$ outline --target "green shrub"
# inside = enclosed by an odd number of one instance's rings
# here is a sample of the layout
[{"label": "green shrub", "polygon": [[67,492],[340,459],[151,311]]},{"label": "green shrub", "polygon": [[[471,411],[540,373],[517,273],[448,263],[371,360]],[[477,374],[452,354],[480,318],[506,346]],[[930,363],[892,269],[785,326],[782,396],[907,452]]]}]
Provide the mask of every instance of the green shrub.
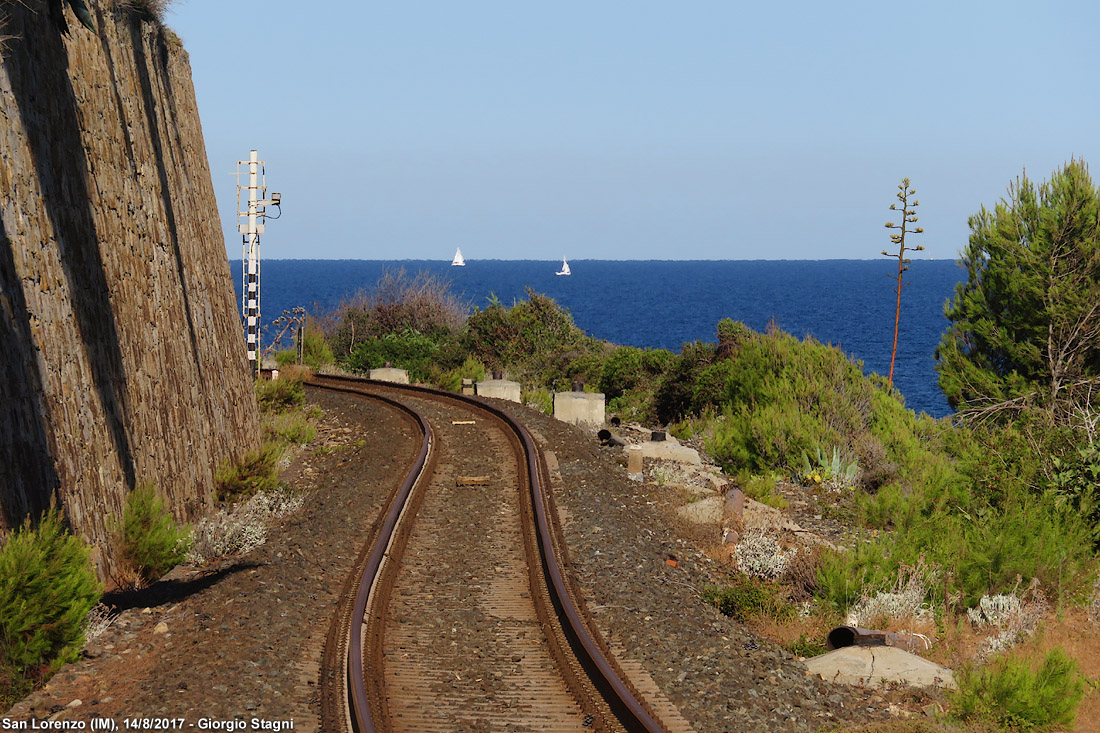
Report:
[{"label": "green shrub", "polygon": [[752,576],[741,575],[736,577],[731,585],[724,587],[711,586],[704,589],[702,599],[713,606],[721,613],[743,622],[762,615],[782,619],[790,618],[794,612],[792,607],[779,594],[778,588]]},{"label": "green shrub", "polygon": [[466,357],[462,364],[458,366],[440,374],[434,381],[441,389],[457,392],[461,390],[463,379],[470,379],[474,384],[485,379],[487,374],[486,367],[474,357]]},{"label": "green shrub", "polygon": [[190,529],[180,526],[157,495],[151,484],[134,489],[127,499],[121,524],[116,523],[114,528],[121,541],[122,554],[125,559],[145,582],[151,582],[159,578],[185,559],[190,548]]},{"label": "green shrub", "polygon": [[892,529],[911,525],[917,518],[918,502],[909,491],[896,482],[880,488],[875,494],[856,494],[857,516],[864,527],[876,529]]},{"label": "green shrub", "polygon": [[0,651],[7,671],[16,687],[20,680],[37,675],[44,665],[57,666],[75,660],[84,641],[83,628],[86,615],[99,601],[101,589],[89,561],[89,551],[80,540],[66,532],[60,512],[51,508],[34,527],[28,519],[20,529],[14,531],[0,550]]},{"label": "green shrub", "polygon": [[725,318],[719,325],[719,344],[687,344],[668,367],[656,397],[657,414],[664,423],[713,413],[720,416],[705,442],[708,452],[730,473],[746,470],[760,474],[778,471],[799,475],[806,459],[820,455],[820,465],[838,483],[872,489],[897,481],[907,488],[928,484],[939,486],[937,493],[962,483],[952,461],[946,454],[943,435],[951,427],[906,409],[899,393],[885,379],[863,376],[861,363],[852,361],[839,350],[808,337],[801,341],[775,328],[763,335]]},{"label": "green shrub", "polygon": [[696,423],[689,420],[682,420],[668,425],[668,430],[669,434],[681,441],[686,441],[690,440],[697,435]]},{"label": "green shrub", "polygon": [[943,591],[958,596],[965,606],[974,606],[982,595],[1007,592],[1020,581],[1039,580],[1051,599],[1063,603],[1079,597],[1089,587],[1097,567],[1090,551],[1089,529],[1078,515],[1058,507],[1053,498],[1018,491],[997,508],[984,503],[965,507],[915,501],[907,508],[899,508],[890,517],[899,524],[894,531],[858,537],[853,549],[844,553],[825,553],[818,571],[819,595],[843,612],[866,591],[886,588],[902,565],[915,566],[921,556],[944,576],[944,585],[929,589],[942,597]]},{"label": "green shrub", "polygon": [[543,413],[548,415],[553,413],[553,395],[546,389],[541,388],[533,390],[524,391],[521,397],[523,404],[533,408]]},{"label": "green shrub", "polygon": [[270,439],[283,441],[289,444],[303,445],[309,443],[316,437],[317,428],[305,415],[298,413],[291,413],[270,417],[264,421],[264,434]]},{"label": "green shrub", "polygon": [[514,322],[510,316],[510,311],[498,302],[493,302],[490,306],[473,314],[468,320],[464,342],[473,356],[492,369],[500,369],[507,365],[517,363],[523,355],[523,350],[520,344],[520,331],[519,324]]},{"label": "green shrub", "polygon": [[628,393],[607,402],[606,407],[607,414],[619,417],[621,421],[636,423],[644,425],[652,425],[656,423],[654,400],[654,393],[640,390],[634,390]]},{"label": "green shrub", "polygon": [[250,452],[237,464],[226,464],[216,474],[216,494],[219,501],[234,501],[251,496],[259,491],[269,491],[278,487],[277,464],[282,454],[282,450],[278,444],[266,441],[259,450]]},{"label": "green shrub", "polygon": [[814,456],[820,446],[837,446],[845,453],[857,435],[870,432],[873,385],[863,377],[860,365],[850,361],[838,350],[808,338],[801,342],[786,333],[757,334],[740,324],[725,324],[726,342],[720,353],[695,347],[692,354],[681,354],[681,363],[670,370],[663,387],[674,392],[659,399],[663,406],[679,401],[687,414],[699,414],[709,408],[717,409],[724,416],[707,448],[731,472],[746,468],[757,472],[800,469],[804,455]]},{"label": "green shrub", "polygon": [[1016,730],[1047,731],[1056,728],[1071,727],[1075,720],[1077,707],[1083,697],[1085,685],[1076,662],[1059,647],[1046,655],[1041,665],[1033,670],[1024,659],[1017,657],[1001,657],[984,668],[963,670],[957,678],[958,689],[951,698],[954,704],[952,714],[959,719],[989,721],[1005,728]]},{"label": "green shrub", "polygon": [[817,572],[817,598],[830,604],[837,612],[844,613],[864,595],[889,587],[897,574],[897,570],[902,564],[911,563],[919,556],[919,549],[913,548],[912,554],[904,543],[895,543],[892,535],[883,536],[872,542],[870,535],[856,535],[853,548],[844,552],[826,551],[821,554]]},{"label": "green shrub", "polygon": [[[1014,585],[1019,575],[1026,582],[1037,577],[1051,599],[1059,603],[1068,602],[1080,598],[1090,585],[1096,573],[1095,562],[1091,552],[1090,531],[1080,515],[1057,506],[1051,497],[1022,494],[1011,498],[1000,508],[980,508],[975,515],[965,516],[962,523],[963,554],[953,555],[944,551],[940,561],[945,570],[953,574],[958,590],[963,593],[966,605],[974,606],[982,594],[1004,593]],[[942,531],[929,530],[928,542],[933,542]]]},{"label": "green shrub", "polygon": [[306,322],[302,348],[302,364],[316,370],[333,363],[335,359],[333,351],[327,342],[323,332],[313,319],[309,318]]},{"label": "green shrub", "polygon": [[1072,509],[1086,519],[1086,523],[1091,529],[1091,539],[1095,547],[1100,544],[1100,445],[1092,443],[1077,447],[1073,455],[1066,457],[1051,457],[1053,471],[1049,479],[1050,488],[1060,504]]},{"label": "green shrub", "polygon": [[754,475],[747,471],[742,471],[736,477],[735,481],[747,497],[780,510],[787,508],[788,503],[782,496],[776,492],[777,480],[773,475],[762,476]]},{"label": "green shrub", "polygon": [[703,370],[713,363],[717,357],[717,346],[699,341],[683,345],[679,354],[670,361],[657,389],[656,402],[657,419],[663,424],[673,423],[698,414],[703,411],[705,405],[699,405],[693,392],[694,386]]},{"label": "green shrub", "polygon": [[633,347],[617,347],[602,359],[598,382],[599,390],[605,394],[608,410],[629,421],[644,423],[657,423],[657,399],[658,389],[665,372],[676,358],[671,352],[664,350],[641,349]]},{"label": "green shrub", "polygon": [[633,347],[621,347],[616,349],[604,360],[599,379],[599,387],[609,401],[620,397],[627,393],[640,388],[652,388],[674,359],[673,355],[667,350],[642,349]]},{"label": "green shrub", "polygon": [[353,371],[364,373],[384,366],[386,362],[392,363],[394,367],[407,370],[411,381],[416,382],[427,382],[440,352],[440,346],[429,337],[418,331],[407,329],[399,333],[391,333],[358,344],[352,353],[344,362],[345,367]]},{"label": "green shrub", "polygon": [[823,654],[828,651],[824,641],[817,637],[811,637],[802,632],[796,640],[783,645],[790,653],[796,656],[809,658]]},{"label": "green shrub", "polygon": [[527,289],[527,299],[507,308],[494,298],[486,309],[475,312],[467,321],[463,343],[469,353],[483,363],[494,369],[508,368],[519,375],[526,385],[565,387],[575,376],[591,382],[595,377],[599,361],[586,361],[582,358],[599,350],[599,343],[588,337],[574,324],[571,314],[550,298]]},{"label": "green shrub", "polygon": [[261,411],[280,413],[303,405],[305,401],[305,391],[301,377],[284,377],[277,380],[256,380],[255,385],[255,391]]}]

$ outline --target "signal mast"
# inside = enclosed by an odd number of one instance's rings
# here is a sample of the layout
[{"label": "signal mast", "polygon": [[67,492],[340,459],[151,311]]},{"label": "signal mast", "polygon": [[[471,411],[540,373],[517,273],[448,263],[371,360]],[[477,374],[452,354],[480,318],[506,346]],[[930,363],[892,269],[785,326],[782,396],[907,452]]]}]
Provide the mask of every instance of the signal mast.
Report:
[{"label": "signal mast", "polygon": [[[271,218],[276,219],[281,215],[281,193],[272,193],[270,199],[266,198],[266,175],[263,161],[259,160],[257,150],[251,150],[249,161],[237,161],[237,190],[238,229],[242,236],[243,245],[242,264],[242,319],[245,323],[248,360],[251,373],[257,375],[261,366],[259,322],[260,314],[260,237],[264,232],[264,221],[268,218],[265,207],[274,205],[279,211],[279,215]],[[241,186],[242,166],[247,166],[248,186]],[[242,193],[247,190],[247,208],[242,210]]]}]

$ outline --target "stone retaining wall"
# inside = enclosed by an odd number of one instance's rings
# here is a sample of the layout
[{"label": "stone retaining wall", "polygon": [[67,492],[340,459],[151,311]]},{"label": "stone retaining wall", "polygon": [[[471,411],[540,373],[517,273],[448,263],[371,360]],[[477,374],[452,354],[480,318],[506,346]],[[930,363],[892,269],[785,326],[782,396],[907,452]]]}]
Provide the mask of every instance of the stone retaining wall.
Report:
[{"label": "stone retaining wall", "polygon": [[9,528],[58,501],[77,532],[103,549],[109,516],[119,514],[127,493],[136,486],[153,482],[181,519],[192,519],[211,506],[213,475],[219,465],[258,445],[258,420],[186,51],[171,33],[108,0],[87,0],[97,26],[95,34],[82,27],[66,7],[71,34],[64,38],[50,19],[47,0],[6,3],[0,26],[0,263],[0,529]]}]

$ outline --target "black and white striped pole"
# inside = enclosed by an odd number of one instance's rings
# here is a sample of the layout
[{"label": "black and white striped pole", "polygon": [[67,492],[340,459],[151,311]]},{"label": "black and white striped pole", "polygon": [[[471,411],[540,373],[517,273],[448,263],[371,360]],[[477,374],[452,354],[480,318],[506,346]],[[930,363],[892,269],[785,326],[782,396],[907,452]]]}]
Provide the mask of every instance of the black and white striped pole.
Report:
[{"label": "black and white striped pole", "polygon": [[[266,175],[263,161],[259,161],[257,150],[251,150],[249,161],[238,161],[237,174],[238,228],[242,235],[243,246],[242,265],[243,278],[242,297],[242,318],[246,327],[247,354],[251,373],[257,375],[261,365],[260,336],[260,235],[264,233],[264,221],[267,217],[266,206],[276,206],[281,214],[281,194],[273,193],[270,199],[266,198]],[[248,166],[248,186],[239,185],[243,164]],[[242,190],[247,190],[247,209],[242,209]]]}]

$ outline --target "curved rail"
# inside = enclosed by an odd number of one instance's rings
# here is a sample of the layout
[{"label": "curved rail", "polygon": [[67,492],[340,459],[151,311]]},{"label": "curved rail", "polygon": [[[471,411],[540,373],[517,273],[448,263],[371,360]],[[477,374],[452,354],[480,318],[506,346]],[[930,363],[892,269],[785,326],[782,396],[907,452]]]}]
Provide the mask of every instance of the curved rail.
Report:
[{"label": "curved rail", "polygon": [[[346,658],[348,719],[352,729],[358,733],[373,733],[376,729],[370,708],[364,676],[363,637],[364,618],[371,591],[380,573],[384,558],[394,538],[394,532],[414,486],[424,472],[433,441],[432,428],[421,414],[398,401],[372,393],[371,398],[384,402],[407,414],[420,426],[421,446],[400,487],[394,495],[384,515],[381,527],[361,574],[348,632],[348,644]],[[315,387],[364,396],[359,390],[312,383]]]},{"label": "curved rail", "polygon": [[[509,414],[481,399],[420,386],[325,375],[312,377],[307,383],[315,387],[359,394],[360,390],[326,384],[320,380],[402,391],[426,396],[431,399],[444,399],[466,403],[495,416],[507,425],[519,439],[526,459],[531,499],[536,515],[538,549],[552,602],[570,646],[594,687],[598,690],[621,725],[628,731],[651,733],[665,733],[666,729],[645,707],[619,673],[583,620],[582,614],[569,590],[562,567],[562,562],[554,545],[548,499],[542,486],[540,466],[541,454],[527,429]],[[407,406],[376,394],[370,395],[399,406],[418,420],[426,436],[421,454],[387,512],[381,533],[371,553],[368,570],[363,573],[352,620],[353,628],[348,657],[349,684],[358,688],[349,690],[354,729],[363,733],[376,730],[363,683],[361,638],[363,618],[368,598],[399,517],[411,490],[423,470],[429,449],[431,430],[424,418]]]}]

